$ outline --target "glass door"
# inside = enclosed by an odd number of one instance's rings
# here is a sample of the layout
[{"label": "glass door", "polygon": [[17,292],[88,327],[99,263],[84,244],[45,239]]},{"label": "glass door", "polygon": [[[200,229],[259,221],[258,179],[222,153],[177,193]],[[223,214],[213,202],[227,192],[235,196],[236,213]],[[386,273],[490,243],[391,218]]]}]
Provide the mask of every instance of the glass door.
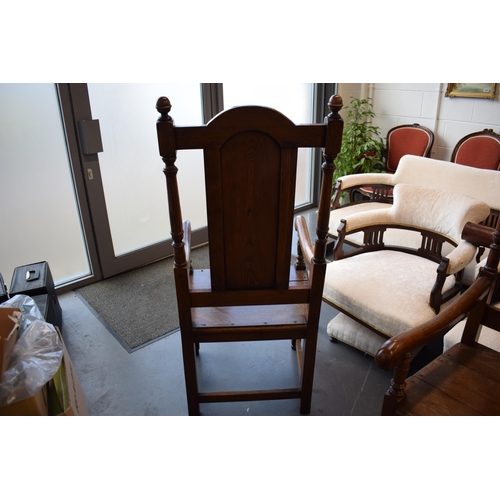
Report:
[{"label": "glass door", "polygon": [[72,131],[66,129],[62,119],[58,89],[55,84],[45,83],[15,84],[0,84],[0,203],[1,210],[0,271],[9,288],[14,268],[47,260],[56,285],[60,288],[66,284],[92,277],[96,256],[92,238],[87,238],[85,227],[85,205],[80,204],[82,192],[78,192],[73,172],[73,159],[68,148],[68,138]]},{"label": "glass door", "polygon": [[[116,257],[167,240],[170,236],[165,183],[154,125],[158,114],[154,106],[158,96],[167,95],[173,104],[172,114],[177,125],[202,125],[202,115],[200,83],[188,84],[88,84],[90,103],[93,115],[99,118],[104,150],[98,155],[114,251]],[[201,151],[179,151],[177,163],[182,166],[179,171],[179,182],[185,217],[191,221],[193,230],[206,226],[204,182]]]},{"label": "glass door", "polygon": [[[85,152],[84,138],[80,135],[83,169],[86,174],[87,191],[104,278],[167,256],[172,254],[165,182],[162,170],[164,165],[159,155],[155,124],[159,116],[155,106],[157,99],[166,95],[172,103],[172,115],[177,125],[199,125],[203,124],[201,90],[200,83],[176,84],[70,84],[76,121],[92,123],[93,128],[97,119],[102,147]],[[176,162],[180,166],[178,174],[184,218],[191,220],[193,231],[193,244],[206,237],[206,215],[204,190],[203,160],[201,151],[180,151]]]}]

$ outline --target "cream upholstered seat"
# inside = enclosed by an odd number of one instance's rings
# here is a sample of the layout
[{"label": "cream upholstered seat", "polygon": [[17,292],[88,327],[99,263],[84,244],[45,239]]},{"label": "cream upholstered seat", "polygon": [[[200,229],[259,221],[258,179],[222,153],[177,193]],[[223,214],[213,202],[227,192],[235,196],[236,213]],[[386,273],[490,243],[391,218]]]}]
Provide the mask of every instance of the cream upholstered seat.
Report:
[{"label": "cream upholstered seat", "polygon": [[[462,286],[463,269],[473,260],[477,247],[461,238],[461,233],[466,222],[480,222],[488,216],[490,209],[486,203],[458,193],[413,185],[397,184],[394,189],[394,203],[385,208],[354,214],[341,223],[334,251],[334,261],[327,266],[323,299],[341,312],[329,322],[328,333],[331,338],[340,340],[374,356],[386,339],[433,318],[440,308],[449,305],[459,293]],[[397,231],[410,231],[420,239],[418,249],[384,244],[385,232],[387,228]],[[362,247],[345,252],[343,244],[349,235],[361,231],[365,234]],[[441,256],[444,243],[448,243],[454,249],[445,257]]]},{"label": "cream upholstered seat", "polygon": [[[353,214],[387,208],[392,202],[392,196],[387,196],[394,186],[400,183],[424,186],[451,191],[467,195],[482,201],[489,205],[491,214],[484,223],[493,228],[500,209],[500,172],[480,169],[445,161],[410,155],[406,155],[401,158],[395,174],[378,173],[358,174],[345,176],[338,179],[333,202],[333,209],[330,213],[329,226],[329,234],[333,239],[337,237],[339,224],[342,219],[349,219]],[[387,244],[407,246],[414,248],[418,248],[420,241],[419,235],[411,231],[394,230],[390,228],[386,232],[384,240]],[[358,191],[364,186],[372,186],[374,194],[369,199],[353,202],[347,202],[352,191]],[[359,232],[353,232],[346,236],[346,242],[356,246],[362,244],[363,233]],[[466,269],[463,282],[470,285],[476,278],[474,261]],[[454,248],[446,244],[442,252],[446,255]]]}]

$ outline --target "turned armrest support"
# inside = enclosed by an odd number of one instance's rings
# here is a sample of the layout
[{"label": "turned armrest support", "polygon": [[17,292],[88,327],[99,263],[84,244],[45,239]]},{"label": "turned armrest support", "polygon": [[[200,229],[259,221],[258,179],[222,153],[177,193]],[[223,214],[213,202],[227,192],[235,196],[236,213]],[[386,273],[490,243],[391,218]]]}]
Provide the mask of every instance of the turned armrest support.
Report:
[{"label": "turned armrest support", "polygon": [[297,232],[298,240],[302,254],[307,265],[310,268],[312,260],[313,259],[314,251],[305,219],[303,216],[297,216],[295,219],[295,228]]},{"label": "turned armrest support", "polygon": [[378,367],[385,370],[393,370],[399,363],[405,354],[414,350],[422,347],[431,341],[447,332],[450,328],[463,319],[473,308],[477,303],[485,297],[491,285],[491,277],[485,275],[479,277],[455,302],[443,310],[432,319],[425,323],[393,337],[384,343],[375,356],[375,360]]}]

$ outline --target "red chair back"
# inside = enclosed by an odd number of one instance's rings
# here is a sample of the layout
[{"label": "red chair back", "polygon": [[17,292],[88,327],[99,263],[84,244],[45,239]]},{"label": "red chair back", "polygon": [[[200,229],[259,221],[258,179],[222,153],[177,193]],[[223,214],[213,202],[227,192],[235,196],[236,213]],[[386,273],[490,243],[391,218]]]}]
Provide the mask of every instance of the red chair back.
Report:
[{"label": "red chair back", "polygon": [[477,168],[496,170],[500,169],[500,135],[495,133],[492,129],[486,129],[481,132],[476,132],[463,137],[456,145],[452,154],[451,161],[460,164]]},{"label": "red chair back", "polygon": [[418,124],[396,126],[389,130],[387,136],[387,157],[386,170],[390,173],[394,173],[402,156],[407,154],[429,157],[434,140],[434,135],[431,130]]}]

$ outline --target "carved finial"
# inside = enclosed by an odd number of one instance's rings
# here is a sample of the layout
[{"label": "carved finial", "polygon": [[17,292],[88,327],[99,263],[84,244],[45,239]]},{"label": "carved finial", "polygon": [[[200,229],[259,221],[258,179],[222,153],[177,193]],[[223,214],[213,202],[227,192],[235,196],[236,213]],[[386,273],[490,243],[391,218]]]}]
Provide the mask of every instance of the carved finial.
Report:
[{"label": "carved finial", "polygon": [[172,119],[169,115],[172,106],[171,105],[170,100],[166,97],[161,97],[157,100],[156,107],[157,111],[161,114],[161,118],[158,120],[163,121],[167,120],[172,121]]},{"label": "carved finial", "polygon": [[337,115],[339,113],[343,106],[343,101],[341,96],[336,94],[331,96],[328,103],[328,106],[332,114]]}]

